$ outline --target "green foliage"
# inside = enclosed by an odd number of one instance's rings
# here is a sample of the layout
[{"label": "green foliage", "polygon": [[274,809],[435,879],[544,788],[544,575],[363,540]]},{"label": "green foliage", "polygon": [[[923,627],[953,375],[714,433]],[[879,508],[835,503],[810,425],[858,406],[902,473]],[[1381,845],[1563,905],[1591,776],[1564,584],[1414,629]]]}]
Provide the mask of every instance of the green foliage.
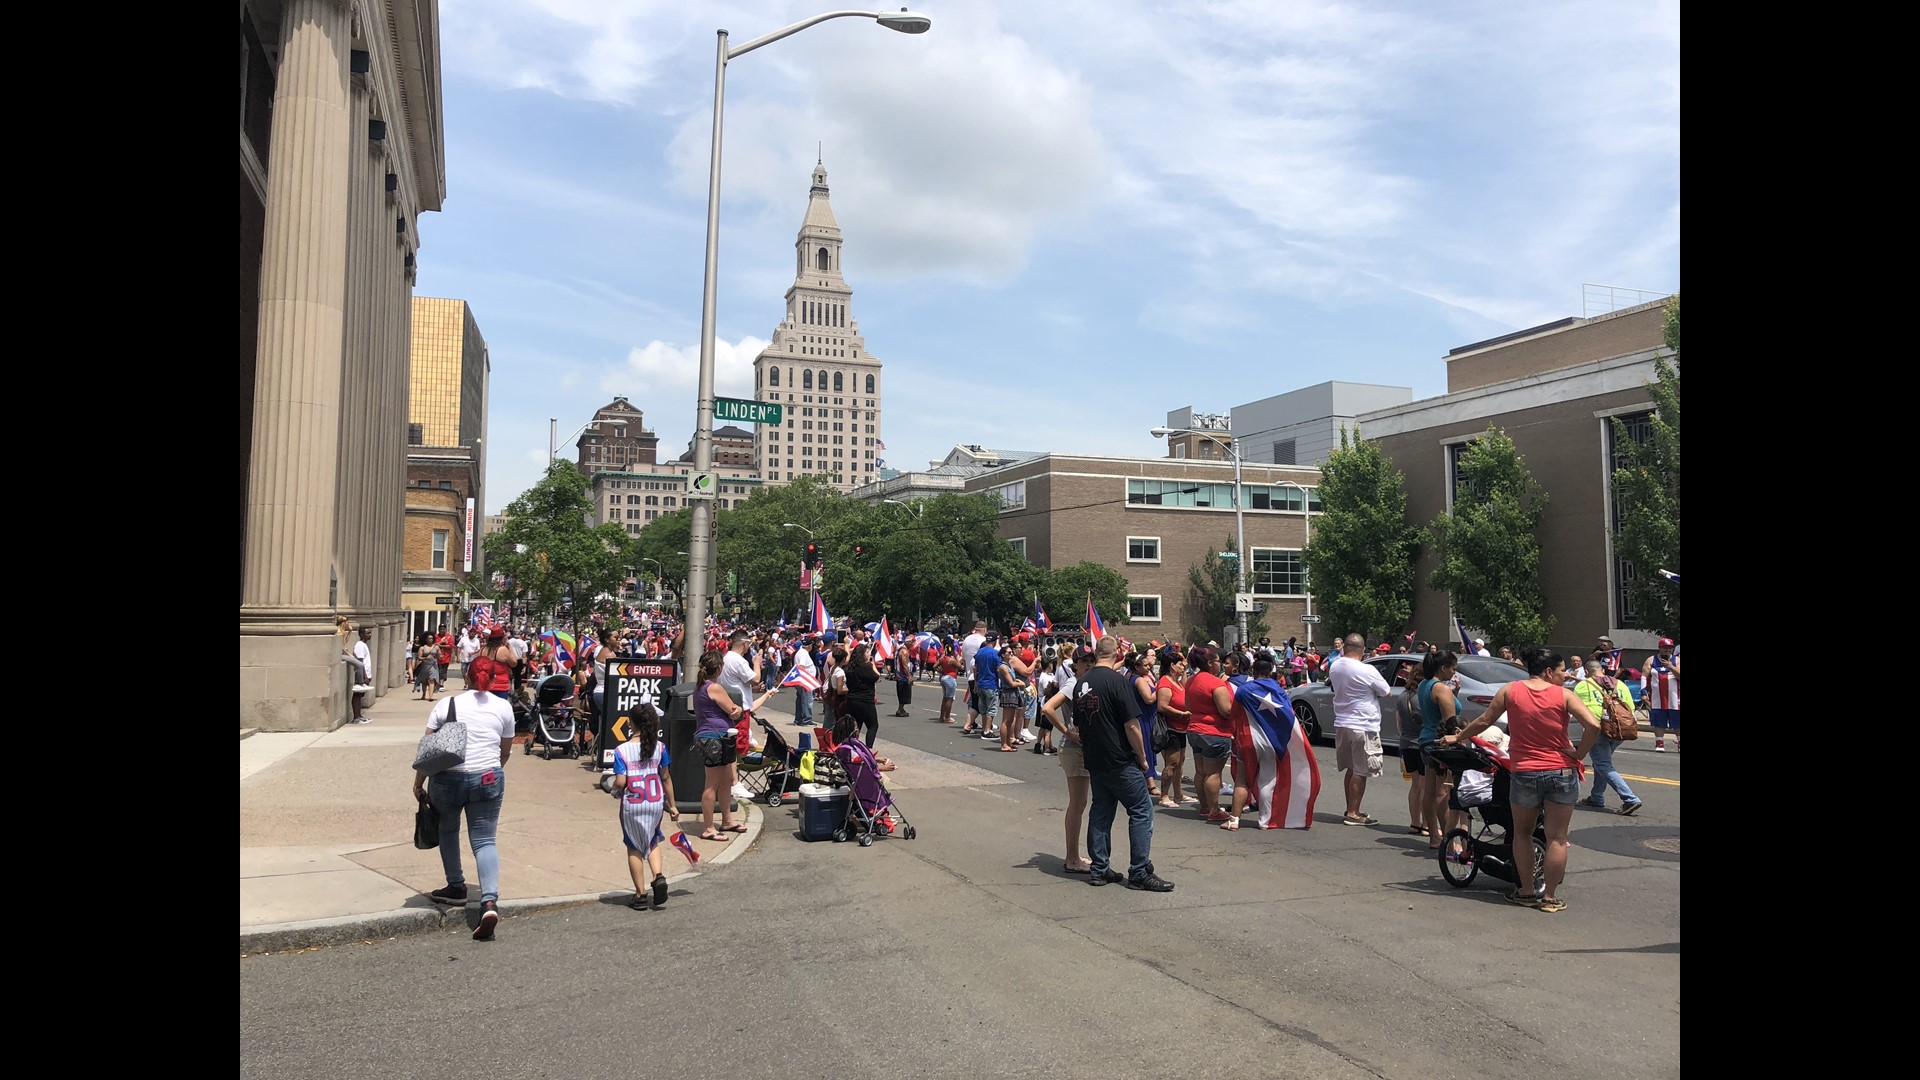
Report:
[{"label": "green foliage", "polygon": [[1331,635],[1360,632],[1375,640],[1395,636],[1411,618],[1421,529],[1407,521],[1404,476],[1372,442],[1352,436],[1342,427],[1340,448],[1331,453],[1324,464],[1319,489],[1324,512],[1313,519],[1311,539],[1304,554],[1317,612]]},{"label": "green foliage", "polygon": [[[1189,580],[1197,596],[1205,625],[1188,627],[1187,634],[1194,641],[1226,640],[1226,626],[1237,626],[1235,599],[1239,578],[1237,540],[1229,535],[1220,551],[1209,551],[1200,563],[1189,568]],[[1254,641],[1271,634],[1262,614],[1250,613],[1248,617],[1248,638]],[[1222,558],[1221,551],[1234,553],[1236,558]]]},{"label": "green foliage", "polygon": [[1680,377],[1678,369],[1680,346],[1680,300],[1677,294],[1668,302],[1665,338],[1670,354],[1655,357],[1655,380],[1648,385],[1655,409],[1646,443],[1633,443],[1620,419],[1612,421],[1622,464],[1612,477],[1622,519],[1615,541],[1615,552],[1638,572],[1631,588],[1634,604],[1648,626],[1676,639],[1681,634],[1680,589],[1657,573],[1661,569],[1680,574]]},{"label": "green foliage", "polygon": [[1455,612],[1470,625],[1482,629],[1495,645],[1510,645],[1517,651],[1544,643],[1555,621],[1544,613],[1544,599],[1539,582],[1540,549],[1537,532],[1548,497],[1526,468],[1510,437],[1498,428],[1491,428],[1462,455],[1463,488],[1457,493],[1454,511],[1433,521],[1430,535],[1441,560],[1431,579],[1431,587],[1450,593]]},{"label": "green foliage", "polygon": [[[1086,605],[1090,596],[1105,625],[1111,629],[1129,621],[1128,595],[1129,587],[1127,579],[1113,568],[1090,561],[1083,562],[1049,571],[1035,569],[1042,579],[1039,585],[1039,598],[1054,623],[1066,625],[1084,622]],[[1019,599],[1009,612],[1010,620],[1014,625],[1031,616],[1034,597],[1031,592]]]},{"label": "green foliage", "polygon": [[[592,598],[604,592],[617,597],[626,577],[628,538],[620,524],[588,525],[593,506],[587,481],[569,461],[555,461],[540,481],[508,506],[506,526],[485,539],[488,567],[515,582],[509,594],[531,605],[533,614],[543,615],[557,609],[563,597],[572,596],[580,601],[571,606],[574,626],[592,609]],[[608,612],[618,610],[611,601],[600,606]]]}]

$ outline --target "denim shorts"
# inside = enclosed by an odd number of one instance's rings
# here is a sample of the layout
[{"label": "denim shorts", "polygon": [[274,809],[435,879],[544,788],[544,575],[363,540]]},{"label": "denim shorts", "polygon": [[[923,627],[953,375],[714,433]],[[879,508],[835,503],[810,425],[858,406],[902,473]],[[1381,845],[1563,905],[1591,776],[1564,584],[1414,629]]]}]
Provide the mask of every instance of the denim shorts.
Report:
[{"label": "denim shorts", "polygon": [[1540,808],[1544,802],[1573,806],[1579,797],[1579,780],[1572,768],[1535,771],[1515,771],[1511,776],[1510,805],[1523,808]]},{"label": "denim shorts", "polygon": [[1230,756],[1232,749],[1232,738],[1194,732],[1188,732],[1187,739],[1189,746],[1196,756],[1212,760],[1223,760]]}]

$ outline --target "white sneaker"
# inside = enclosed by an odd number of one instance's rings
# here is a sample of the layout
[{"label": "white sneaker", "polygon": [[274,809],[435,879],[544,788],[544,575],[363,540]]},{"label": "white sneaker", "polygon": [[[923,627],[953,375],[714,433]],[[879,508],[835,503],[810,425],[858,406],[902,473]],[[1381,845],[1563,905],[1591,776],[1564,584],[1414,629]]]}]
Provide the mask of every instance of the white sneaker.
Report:
[{"label": "white sneaker", "polygon": [[753,798],[754,793],[743,785],[737,784],[732,787],[732,794],[737,798],[749,800]]},{"label": "white sneaker", "polygon": [[1663,744],[1656,743],[1654,750],[1656,752],[1665,753],[1666,749]]},{"label": "white sneaker", "polygon": [[1025,729],[1020,732],[1019,737],[1020,741],[1026,743],[1031,743],[1037,741],[1037,733],[1031,729]]}]

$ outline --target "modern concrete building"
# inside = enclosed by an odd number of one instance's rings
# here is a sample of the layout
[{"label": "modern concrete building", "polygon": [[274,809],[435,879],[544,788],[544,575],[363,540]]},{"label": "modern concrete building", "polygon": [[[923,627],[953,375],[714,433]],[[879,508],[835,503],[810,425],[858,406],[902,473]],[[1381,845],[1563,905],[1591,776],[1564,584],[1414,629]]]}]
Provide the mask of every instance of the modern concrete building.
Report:
[{"label": "modern concrete building", "polygon": [[[1611,482],[1618,455],[1612,419],[1624,420],[1630,438],[1645,439],[1651,412],[1655,354],[1664,348],[1664,301],[1652,301],[1590,318],[1569,318],[1453,349],[1446,357],[1448,392],[1442,396],[1361,414],[1359,428],[1405,473],[1409,520],[1422,525],[1451,510],[1457,489],[1459,455],[1490,426],[1503,429],[1549,497],[1540,529],[1540,579],[1548,613],[1557,621],[1550,643],[1584,651],[1603,633],[1627,650],[1650,649],[1657,636],[1630,606],[1624,585],[1638,570],[1613,556],[1613,540],[1620,524]],[[1430,549],[1421,555],[1413,620],[1417,633],[1437,641],[1458,638],[1447,596],[1424,587],[1438,560]]]},{"label": "modern concrete building", "polygon": [[467,594],[470,581],[485,582],[484,553],[478,533],[488,509],[485,493],[485,439],[490,378],[490,356],[469,304],[459,299],[413,297],[401,599],[409,639],[427,625],[437,626],[453,617]]},{"label": "modern concrete building", "polygon": [[843,494],[875,479],[883,429],[883,381],[880,361],[869,353],[851,309],[851,290],[842,273],[842,236],[829,202],[825,168],[817,164],[812,176],[808,207],[796,239],[796,280],[786,293],[786,315],[755,362],[755,400],[782,403],[784,415],[780,425],[757,424],[756,460],[761,476],[769,483],[786,483],[798,476],[824,477]]},{"label": "modern concrete building", "polygon": [[[978,474],[967,481],[966,491],[992,494],[1002,502],[998,533],[1035,564],[1053,569],[1088,561],[1114,567],[1129,583],[1128,622],[1142,627],[1126,636],[1188,638],[1197,626],[1229,623],[1231,613],[1205,613],[1188,575],[1210,552],[1225,550],[1236,535],[1231,462],[1045,453]],[[1316,469],[1242,463],[1249,590],[1267,606],[1263,616],[1272,637],[1306,636],[1309,600],[1301,551],[1309,535],[1308,512],[1319,513]],[[1053,612],[1056,621],[1074,623],[1077,613]]]},{"label": "modern concrete building", "polygon": [[1341,428],[1354,430],[1358,415],[1412,402],[1412,388],[1333,381],[1306,387],[1231,408],[1231,430],[1238,436],[1244,461],[1319,467],[1339,445]]},{"label": "modern concrete building", "polygon": [[598,471],[638,469],[657,464],[658,435],[644,426],[644,413],[623,396],[618,396],[611,402],[595,411],[593,423],[583,430],[576,441],[576,465],[582,474],[590,478]]},{"label": "modern concrete building", "polygon": [[243,0],[240,6],[239,170],[240,176],[240,726],[280,731],[332,729],[350,716],[346,624],[372,626],[375,681],[383,691],[404,679],[401,606],[403,507],[411,306],[420,213],[439,210],[446,192],[436,5],[429,0]]}]

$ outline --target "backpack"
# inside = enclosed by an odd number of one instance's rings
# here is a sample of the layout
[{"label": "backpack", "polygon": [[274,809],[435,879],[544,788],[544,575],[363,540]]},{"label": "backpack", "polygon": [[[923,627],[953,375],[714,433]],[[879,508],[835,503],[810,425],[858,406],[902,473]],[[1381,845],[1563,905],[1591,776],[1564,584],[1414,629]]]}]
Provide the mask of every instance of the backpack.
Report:
[{"label": "backpack", "polygon": [[1603,737],[1613,740],[1624,741],[1637,740],[1639,736],[1636,716],[1633,707],[1614,693],[1603,691],[1601,697],[1603,708],[1601,727]]}]

